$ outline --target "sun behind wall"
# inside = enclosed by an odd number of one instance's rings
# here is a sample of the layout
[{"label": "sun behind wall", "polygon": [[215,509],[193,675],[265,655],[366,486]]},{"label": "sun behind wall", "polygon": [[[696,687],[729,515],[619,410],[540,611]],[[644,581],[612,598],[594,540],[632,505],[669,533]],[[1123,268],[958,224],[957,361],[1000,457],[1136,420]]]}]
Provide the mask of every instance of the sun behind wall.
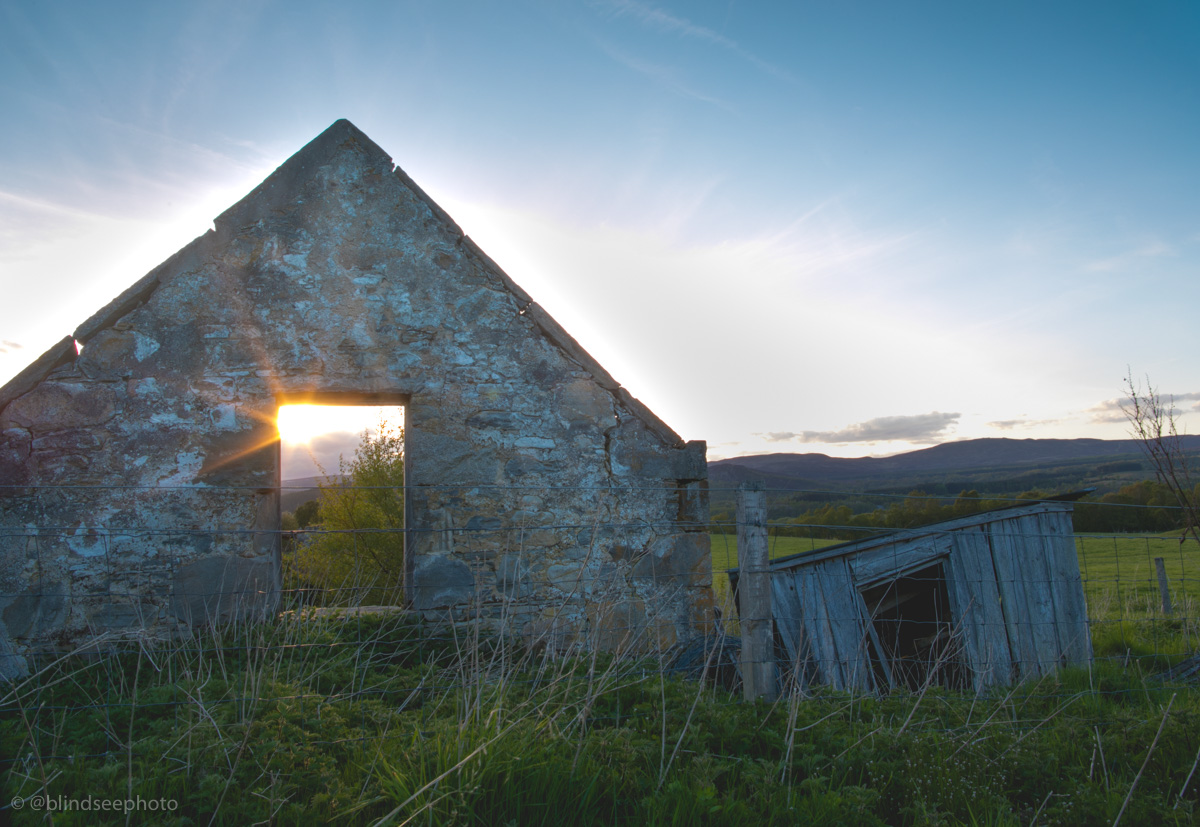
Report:
[{"label": "sun behind wall", "polygon": [[298,404],[280,406],[277,423],[281,442],[281,479],[285,481],[338,474],[340,456],[351,459],[365,432],[374,436],[384,429],[402,428],[404,423],[404,408],[399,406],[317,405]]}]

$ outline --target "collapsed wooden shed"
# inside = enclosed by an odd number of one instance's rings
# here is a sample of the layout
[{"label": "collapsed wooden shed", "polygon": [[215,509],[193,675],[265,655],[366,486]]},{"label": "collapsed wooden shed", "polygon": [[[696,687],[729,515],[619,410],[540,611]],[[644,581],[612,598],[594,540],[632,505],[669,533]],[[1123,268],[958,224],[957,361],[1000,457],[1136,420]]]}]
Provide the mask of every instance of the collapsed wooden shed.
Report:
[{"label": "collapsed wooden shed", "polygon": [[[780,673],[794,676],[802,685],[823,684],[838,689],[870,692],[932,684],[978,691],[1042,675],[1063,665],[1090,661],[1092,653],[1087,612],[1071,524],[1072,505],[1060,500],[1024,504],[771,560],[772,611]],[[737,588],[738,570],[730,571],[731,587]]]}]

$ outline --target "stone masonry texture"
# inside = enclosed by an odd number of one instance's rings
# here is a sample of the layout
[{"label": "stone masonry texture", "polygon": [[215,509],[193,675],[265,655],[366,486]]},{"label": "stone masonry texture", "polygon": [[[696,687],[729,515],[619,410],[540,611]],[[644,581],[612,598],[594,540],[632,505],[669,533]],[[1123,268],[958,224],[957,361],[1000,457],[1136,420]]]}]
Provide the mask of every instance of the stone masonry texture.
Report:
[{"label": "stone masonry texture", "polygon": [[625,390],[501,270],[365,135],[344,119],[335,123],[216,220],[214,227],[147,275],[0,389],[0,678],[25,673],[35,652],[135,636],[166,639],[215,620],[266,618],[280,601],[278,406],[286,402],[405,405],[407,564],[404,603],[452,624],[483,621],[543,645],[660,648],[704,634],[712,616],[705,443],[684,441]]}]

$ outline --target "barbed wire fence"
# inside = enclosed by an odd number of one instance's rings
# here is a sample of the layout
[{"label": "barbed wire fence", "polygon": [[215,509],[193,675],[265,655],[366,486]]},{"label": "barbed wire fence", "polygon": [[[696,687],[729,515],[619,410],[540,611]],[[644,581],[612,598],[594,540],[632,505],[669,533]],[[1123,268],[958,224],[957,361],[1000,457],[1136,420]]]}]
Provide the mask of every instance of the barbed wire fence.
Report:
[{"label": "barbed wire fence", "polygon": [[[357,705],[358,738],[369,739],[375,703],[420,710],[440,698],[497,684],[532,694],[564,679],[546,663],[585,663],[605,688],[675,674],[720,686],[734,704],[750,668],[771,666],[785,692],[818,691],[816,686],[796,679],[797,664],[782,657],[778,629],[740,612],[727,571],[741,567],[747,518],[717,519],[705,527],[711,546],[711,570],[647,570],[643,585],[660,590],[704,588],[701,578],[712,572],[711,614],[700,624],[660,615],[652,598],[635,611],[609,595],[626,595],[640,560],[621,558],[661,526],[605,520],[599,515],[573,522],[422,528],[302,529],[278,532],[283,568],[269,617],[235,613],[222,624],[159,634],[154,625],[166,615],[165,597],[146,590],[164,583],[192,549],[263,531],[256,529],[120,522],[84,526],[27,522],[0,539],[23,554],[44,555],[70,537],[104,559],[123,590],[48,592],[29,593],[0,592],[7,633],[18,646],[0,657],[24,657],[28,672],[0,684],[0,719],[20,720],[38,761],[83,757],[57,754],[54,732],[63,715],[92,714],[102,734],[115,718],[173,715],[180,720],[265,704],[306,703],[318,711],[334,701]],[[1165,673],[1200,650],[1200,547],[1172,532],[1153,534],[1080,534],[1073,536],[1094,660]],[[384,538],[401,544],[416,532],[453,534],[469,546],[475,568],[493,579],[474,598],[451,607],[419,611],[404,606],[403,588],[392,580],[389,600],[367,540]],[[936,637],[946,631],[949,618],[921,583],[944,585],[946,573],[898,565],[892,581],[907,580],[908,593],[873,593],[870,620],[897,640],[878,642],[868,669],[888,671],[886,654],[898,662],[891,683],[913,689],[943,680],[950,689],[967,689],[956,665],[960,643],[911,641],[931,635],[900,633],[904,612],[881,619],[887,600],[925,602],[925,614],[910,621]],[[772,497],[797,493],[768,490],[759,523],[770,559],[809,554],[888,532],[879,526],[806,524],[792,519],[770,519]],[[297,555],[328,538],[338,538],[350,559],[334,583],[308,582],[296,567]],[[572,571],[541,571],[530,538],[537,530],[573,536],[586,551]],[[91,598],[107,628],[77,629],[77,637],[38,638],[40,626],[81,598]],[[182,488],[128,491],[131,497],[244,497],[245,489]],[[123,569],[118,541],[135,536],[159,548],[153,558]],[[228,685],[206,698],[177,687],[171,678],[219,675]],[[103,493],[106,487],[76,490],[27,488],[19,492],[38,514],[37,500]],[[738,653],[751,623],[758,622],[763,646],[748,658]],[[101,734],[86,758],[121,753],[120,739]],[[29,751],[0,758],[0,772],[31,760]],[[645,491],[605,489],[608,498],[645,496]],[[387,677],[388,665],[414,666],[398,680]],[[138,689],[150,672],[165,677],[157,687]],[[175,595],[221,602],[228,593]],[[853,499],[887,501],[889,496],[855,491]],[[1030,616],[1027,623],[1048,630],[1053,621]],[[710,495],[734,498],[736,490],[713,488]],[[1039,544],[1053,535],[1034,532],[1025,538]],[[923,671],[899,662],[926,658]],[[1088,504],[1089,508],[1143,508],[1139,506]],[[269,691],[258,691],[265,681],[283,676]],[[950,624],[951,639],[963,631]]]}]

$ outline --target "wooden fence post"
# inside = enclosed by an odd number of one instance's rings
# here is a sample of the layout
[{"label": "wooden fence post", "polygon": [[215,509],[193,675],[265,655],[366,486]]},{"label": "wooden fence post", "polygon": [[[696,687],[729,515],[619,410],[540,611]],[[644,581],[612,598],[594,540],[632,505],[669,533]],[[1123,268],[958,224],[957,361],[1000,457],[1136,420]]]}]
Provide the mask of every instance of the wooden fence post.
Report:
[{"label": "wooden fence post", "polygon": [[1173,616],[1173,608],[1168,585],[1168,581],[1165,569],[1164,558],[1160,557],[1155,557],[1154,561],[1157,572],[1163,615],[1167,617]]},{"label": "wooden fence post", "polygon": [[767,526],[765,494],[760,483],[742,483],[738,491],[736,515],[739,571],[739,611],[742,643],[741,664],[744,698],[751,701],[761,698],[772,702],[777,696],[777,687],[772,618],[770,569],[768,559]]}]

